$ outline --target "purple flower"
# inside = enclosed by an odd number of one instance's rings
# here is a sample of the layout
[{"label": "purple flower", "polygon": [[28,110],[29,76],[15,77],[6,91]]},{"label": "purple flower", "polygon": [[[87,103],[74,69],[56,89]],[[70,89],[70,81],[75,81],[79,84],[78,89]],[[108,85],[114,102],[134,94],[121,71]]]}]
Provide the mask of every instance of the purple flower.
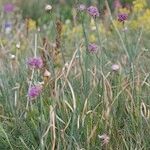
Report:
[{"label": "purple flower", "polygon": [[98,15],[100,15],[98,10],[97,7],[93,6],[91,6],[87,8],[87,12],[88,12],[90,16],[94,17],[95,18],[100,16]]},{"label": "purple flower", "polygon": [[4,26],[6,28],[11,28],[12,26],[13,25],[9,22],[6,22]]},{"label": "purple flower", "polygon": [[98,46],[96,44],[92,43],[91,42],[88,46],[88,48],[89,52],[93,53],[97,53],[98,49]]},{"label": "purple flower", "polygon": [[4,25],[5,32],[6,34],[10,34],[10,33],[12,30],[12,24],[10,22],[6,22]]},{"label": "purple flower", "polygon": [[43,67],[43,59],[42,61],[41,57],[32,57],[34,58],[29,58],[27,63],[30,68],[33,69],[39,69]]},{"label": "purple flower", "polygon": [[30,99],[34,99],[38,97],[42,91],[42,86],[40,85],[34,85],[36,86],[31,86],[28,91],[28,96]]},{"label": "purple flower", "polygon": [[14,5],[11,3],[6,3],[4,6],[4,12],[8,13],[13,12],[14,8]]},{"label": "purple flower", "polygon": [[128,15],[124,13],[120,13],[118,16],[118,20],[119,22],[123,22],[123,24],[126,19],[127,21]]},{"label": "purple flower", "polygon": [[86,7],[84,4],[80,4],[78,7],[78,10],[83,11],[87,8]]}]

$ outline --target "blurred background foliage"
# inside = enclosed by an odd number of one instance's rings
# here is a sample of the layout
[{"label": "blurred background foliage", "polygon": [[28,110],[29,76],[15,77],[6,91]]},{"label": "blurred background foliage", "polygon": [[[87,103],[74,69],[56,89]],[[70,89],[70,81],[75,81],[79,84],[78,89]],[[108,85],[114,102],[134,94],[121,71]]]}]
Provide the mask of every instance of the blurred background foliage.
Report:
[{"label": "blurred background foliage", "polygon": [[[98,6],[102,13],[105,8],[105,0],[29,0],[11,0],[15,3],[21,8],[21,11],[23,18],[31,18],[39,23],[39,21],[44,21],[41,23],[45,23],[49,18],[43,18],[44,11],[45,10],[40,8],[44,8],[46,4],[51,4],[57,13],[58,17],[63,16],[62,20],[71,19],[72,19],[72,8],[76,7],[77,4],[82,4],[82,3],[88,6],[89,5],[93,4]],[[127,3],[132,4],[133,0],[121,0],[121,2],[124,6]],[[114,4],[113,6],[114,0],[108,0],[109,4],[111,8],[112,10],[114,6]],[[11,1],[6,1],[2,0],[2,2],[6,3]]]}]

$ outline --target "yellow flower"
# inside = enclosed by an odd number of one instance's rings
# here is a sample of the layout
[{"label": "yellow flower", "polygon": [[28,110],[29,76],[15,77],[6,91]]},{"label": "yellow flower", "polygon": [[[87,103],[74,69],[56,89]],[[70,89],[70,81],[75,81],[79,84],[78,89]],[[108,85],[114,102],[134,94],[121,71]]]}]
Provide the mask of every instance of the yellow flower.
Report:
[{"label": "yellow flower", "polygon": [[137,20],[133,20],[129,22],[129,27],[131,27],[131,29],[137,29],[138,27],[138,21]]},{"label": "yellow flower", "polygon": [[64,34],[65,35],[67,31],[68,28],[67,25],[63,25],[62,28],[62,34]]},{"label": "yellow flower", "polygon": [[145,30],[149,30],[150,28],[150,9],[146,9],[144,13],[140,16],[139,16],[138,20],[139,24],[139,26],[144,27]]},{"label": "yellow flower", "polygon": [[99,28],[99,32],[105,34],[107,32],[105,26],[104,28],[104,24],[100,23]]},{"label": "yellow flower", "polygon": [[89,38],[90,41],[92,42],[96,42],[96,38],[94,34],[91,34]]},{"label": "yellow flower", "polygon": [[72,30],[73,33],[80,33],[82,30],[81,26],[75,26]]},{"label": "yellow flower", "polygon": [[113,20],[113,23],[115,27],[119,29],[123,28],[123,24],[121,23],[117,20]]},{"label": "yellow flower", "polygon": [[147,5],[146,0],[137,0],[133,1],[133,12],[137,13],[135,12],[141,12],[145,7]]},{"label": "yellow flower", "polygon": [[128,14],[130,13],[130,10],[126,8],[120,8],[119,11],[119,13],[123,13]]},{"label": "yellow flower", "polygon": [[33,19],[28,19],[27,21],[27,25],[29,30],[33,30],[36,29],[36,21],[32,20]]}]

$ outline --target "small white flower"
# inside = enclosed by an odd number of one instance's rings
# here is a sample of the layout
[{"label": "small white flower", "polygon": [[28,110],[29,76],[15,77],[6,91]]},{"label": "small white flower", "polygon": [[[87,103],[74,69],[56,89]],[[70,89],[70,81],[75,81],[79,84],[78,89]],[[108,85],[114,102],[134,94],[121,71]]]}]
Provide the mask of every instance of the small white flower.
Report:
[{"label": "small white flower", "polygon": [[52,6],[48,4],[45,6],[45,11],[51,11],[52,10]]},{"label": "small white flower", "polygon": [[12,54],[10,54],[10,59],[12,59],[12,60],[16,58],[16,56]]},{"label": "small white flower", "polygon": [[97,30],[96,29],[96,26],[92,26],[91,29],[93,31]]},{"label": "small white flower", "polygon": [[16,48],[20,49],[20,43],[19,41],[16,45]]},{"label": "small white flower", "polygon": [[11,27],[7,27],[5,30],[6,35],[7,34],[10,34],[12,30],[12,28]]},{"label": "small white flower", "polygon": [[111,67],[112,70],[114,71],[118,71],[120,68],[121,67],[117,64],[113,64]]},{"label": "small white flower", "polygon": [[123,32],[127,32],[128,30],[128,28],[126,27],[124,27]]}]

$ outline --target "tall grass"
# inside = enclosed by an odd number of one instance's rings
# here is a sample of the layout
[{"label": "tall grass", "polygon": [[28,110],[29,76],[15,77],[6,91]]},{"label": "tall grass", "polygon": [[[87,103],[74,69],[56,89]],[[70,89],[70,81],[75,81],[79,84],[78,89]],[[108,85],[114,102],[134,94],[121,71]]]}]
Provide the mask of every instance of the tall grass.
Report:
[{"label": "tall grass", "polygon": [[[111,28],[105,33],[99,31],[99,26],[104,20],[96,18],[94,25],[96,30],[91,30],[91,17],[84,13],[77,13],[75,9],[73,13],[75,20],[67,25],[59,19],[54,11],[50,21],[47,25],[46,31],[41,25],[41,31],[32,30],[26,36],[26,26],[24,25],[20,33],[16,35],[17,30],[11,31],[11,44],[9,44],[9,37],[1,32],[0,44],[1,48],[0,57],[1,62],[0,83],[0,149],[37,150],[35,149],[46,150],[54,149],[66,150],[82,149],[91,150],[101,149],[120,150],[146,150],[150,149],[150,104],[149,100],[150,96],[149,92],[150,88],[149,70],[149,50],[150,46],[148,42],[149,37],[149,33],[142,28],[137,28],[135,31],[128,27],[128,31],[125,32],[114,24],[114,16],[107,5],[109,23]],[[27,59],[33,55],[41,56],[45,64],[43,69],[39,70],[30,70],[27,65]],[[36,100],[29,100],[27,95],[30,84],[34,84],[45,81],[42,83],[43,89],[41,94]],[[99,53],[93,54],[88,51],[88,45],[91,41],[90,37],[93,34],[96,38],[95,42],[99,47]],[[98,137],[105,134],[109,137],[109,142],[105,145],[103,140]],[[111,69],[112,64],[117,64],[121,67],[116,72]],[[52,75],[48,77],[44,77],[44,72],[46,68]],[[80,32],[73,33],[73,28],[77,28],[80,25]],[[21,42],[21,46],[18,50],[15,46],[17,42]],[[66,25],[67,29],[64,33],[63,28]],[[16,57],[14,58],[10,57],[13,53]],[[46,38],[46,40],[43,45],[43,38]],[[70,34],[68,33],[70,28],[71,30]]]}]

